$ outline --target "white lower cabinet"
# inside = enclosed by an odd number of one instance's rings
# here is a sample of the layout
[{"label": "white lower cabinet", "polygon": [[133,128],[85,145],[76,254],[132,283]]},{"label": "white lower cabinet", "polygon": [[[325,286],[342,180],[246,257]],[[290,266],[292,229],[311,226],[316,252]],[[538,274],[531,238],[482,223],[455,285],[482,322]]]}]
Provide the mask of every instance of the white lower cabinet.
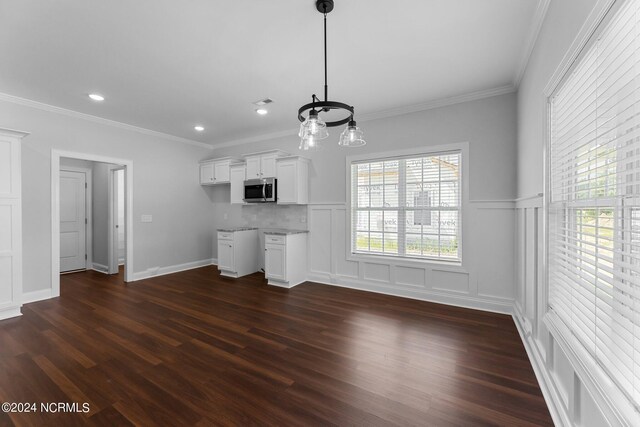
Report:
[{"label": "white lower cabinet", "polygon": [[279,234],[272,234],[265,232],[265,276],[268,280],[268,284],[283,287],[290,288],[306,281],[307,251],[307,233]]},{"label": "white lower cabinet", "polygon": [[235,278],[244,276],[259,271],[258,250],[259,241],[257,229],[245,229],[241,230],[218,230],[218,268],[221,275]]}]

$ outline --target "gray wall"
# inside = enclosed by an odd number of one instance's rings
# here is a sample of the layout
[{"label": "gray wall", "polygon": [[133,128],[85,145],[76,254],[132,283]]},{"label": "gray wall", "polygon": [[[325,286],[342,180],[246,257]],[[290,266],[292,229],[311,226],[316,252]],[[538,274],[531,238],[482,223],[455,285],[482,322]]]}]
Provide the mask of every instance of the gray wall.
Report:
[{"label": "gray wall", "polygon": [[518,160],[517,164],[518,178],[518,197],[528,197],[543,192],[543,150],[545,142],[546,116],[546,101],[543,91],[589,14],[597,0],[564,0],[562,1],[551,1],[547,15],[519,88],[518,95]]},{"label": "gray wall", "polygon": [[[197,162],[210,154],[209,149],[168,140],[159,137],[61,114],[7,102],[0,100],[0,121],[3,127],[23,130],[31,134],[22,141],[23,224],[23,288],[25,292],[51,288],[51,149],[57,149],[133,160],[134,170],[133,178],[134,192],[133,216],[134,246],[134,271],[138,272],[159,266],[169,266],[212,258],[211,202],[199,183]],[[141,214],[153,214],[153,223],[140,223]]]},{"label": "gray wall", "polygon": [[[395,117],[358,123],[365,133],[367,146],[350,149],[340,148],[337,144],[342,128],[329,129],[331,135],[323,141],[324,148],[320,151],[302,153],[298,148],[299,138],[295,135],[257,143],[215,149],[213,158],[277,148],[312,159],[310,174],[310,203],[345,203],[346,191],[346,178],[345,157],[355,153],[370,153],[467,141],[470,145],[470,200],[499,199],[513,199],[516,194],[516,95],[513,93]],[[290,125],[296,130],[299,123],[294,120]]]}]

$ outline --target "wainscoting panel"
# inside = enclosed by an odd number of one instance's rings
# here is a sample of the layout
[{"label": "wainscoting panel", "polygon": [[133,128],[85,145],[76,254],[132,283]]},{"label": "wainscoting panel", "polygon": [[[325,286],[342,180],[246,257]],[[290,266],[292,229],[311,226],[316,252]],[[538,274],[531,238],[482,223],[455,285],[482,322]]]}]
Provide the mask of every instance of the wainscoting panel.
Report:
[{"label": "wainscoting panel", "polygon": [[484,201],[469,203],[463,221],[463,265],[390,258],[352,257],[349,252],[350,242],[348,234],[349,215],[344,204],[321,204],[309,205],[309,272],[308,280],[317,282],[448,304],[511,314],[513,305],[514,255],[514,223],[515,205],[514,201]]}]

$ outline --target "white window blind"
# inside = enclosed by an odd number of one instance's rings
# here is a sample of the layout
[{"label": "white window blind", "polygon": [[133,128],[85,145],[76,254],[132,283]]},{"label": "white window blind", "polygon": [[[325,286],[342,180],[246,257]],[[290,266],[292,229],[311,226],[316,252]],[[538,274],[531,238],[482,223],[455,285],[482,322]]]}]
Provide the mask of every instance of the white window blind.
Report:
[{"label": "white window blind", "polygon": [[620,8],[585,52],[551,98],[550,181],[548,257],[549,306],[566,325],[608,376],[629,398],[637,408],[640,404],[640,215],[640,94],[638,90],[640,75],[640,0],[629,0]]},{"label": "white window blind", "polygon": [[457,151],[438,154],[388,158],[351,163],[352,252],[357,253],[456,261],[460,261],[460,169],[461,153]]}]

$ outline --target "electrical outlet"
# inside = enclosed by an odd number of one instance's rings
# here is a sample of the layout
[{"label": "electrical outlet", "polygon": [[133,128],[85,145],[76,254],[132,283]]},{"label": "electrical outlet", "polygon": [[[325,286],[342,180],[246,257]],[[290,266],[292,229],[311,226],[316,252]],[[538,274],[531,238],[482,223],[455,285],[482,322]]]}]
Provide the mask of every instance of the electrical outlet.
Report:
[{"label": "electrical outlet", "polygon": [[154,220],[153,219],[152,215],[142,215],[141,218],[141,222],[144,223],[150,223]]},{"label": "electrical outlet", "polygon": [[229,219],[228,218],[228,214],[226,213],[224,213],[223,218],[225,220]]},{"label": "electrical outlet", "polygon": [[257,220],[257,216],[255,213],[252,217],[252,220],[255,221]]},{"label": "electrical outlet", "polygon": [[305,218],[304,216],[300,218],[300,222],[302,223],[306,223],[306,216]]}]

